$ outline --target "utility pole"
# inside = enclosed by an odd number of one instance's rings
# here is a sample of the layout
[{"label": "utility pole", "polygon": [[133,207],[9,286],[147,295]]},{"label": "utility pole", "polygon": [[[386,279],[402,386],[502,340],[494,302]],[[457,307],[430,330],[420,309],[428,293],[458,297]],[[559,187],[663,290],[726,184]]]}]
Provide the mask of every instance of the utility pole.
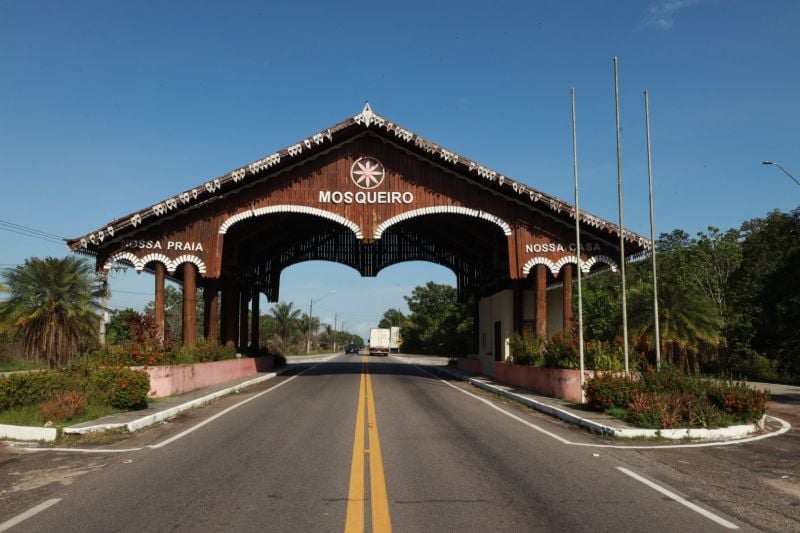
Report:
[{"label": "utility pole", "polygon": [[108,309],[109,289],[108,272],[104,272],[99,275],[102,285],[102,305],[98,336],[100,346],[105,347],[106,345],[106,324],[109,319]]},{"label": "utility pole", "polygon": [[333,351],[336,352],[336,345],[337,331],[336,326],[337,328],[337,321],[338,315],[339,314],[335,313],[334,321],[333,336]]}]

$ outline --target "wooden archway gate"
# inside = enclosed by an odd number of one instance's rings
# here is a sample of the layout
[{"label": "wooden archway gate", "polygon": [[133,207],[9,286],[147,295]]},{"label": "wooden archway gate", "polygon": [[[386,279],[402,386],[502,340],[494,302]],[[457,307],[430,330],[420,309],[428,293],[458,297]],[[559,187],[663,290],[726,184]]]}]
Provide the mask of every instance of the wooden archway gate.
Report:
[{"label": "wooden archway gate", "polygon": [[[586,270],[601,263],[615,269],[621,257],[619,227],[587,213],[581,213],[582,251],[575,250],[574,209],[570,205],[439,146],[373,113],[368,104],[359,114],[302,141],[147,208],[114,221],[89,234],[67,241],[72,250],[95,255],[98,269],[109,269],[114,262],[126,262],[138,270],[151,269],[155,272],[156,318],[163,330],[163,285],[167,275],[184,285],[184,344],[194,343],[194,295],[199,284],[204,290],[207,337],[220,337],[229,344],[258,345],[257,327],[247,334],[247,312],[257,316],[258,294],[265,293],[271,302],[278,298],[280,271],[293,264],[318,258],[349,265],[365,276],[374,276],[384,267],[407,260],[426,260],[447,266],[455,272],[461,294],[468,290],[482,297],[508,289],[514,293],[514,330],[522,329],[523,292],[532,285],[536,293],[536,332],[546,336],[546,287],[562,280],[565,303],[569,299],[574,267],[579,252]],[[626,256],[646,253],[651,243],[635,233],[624,233]],[[571,305],[564,305],[564,325],[569,326]],[[215,316],[221,291],[222,317]]]}]

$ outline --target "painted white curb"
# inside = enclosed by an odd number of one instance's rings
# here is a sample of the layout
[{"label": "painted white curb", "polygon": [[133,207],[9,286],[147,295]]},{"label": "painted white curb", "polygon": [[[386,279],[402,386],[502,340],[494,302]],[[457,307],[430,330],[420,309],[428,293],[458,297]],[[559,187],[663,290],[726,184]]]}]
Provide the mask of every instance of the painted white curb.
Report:
[{"label": "painted white curb", "polygon": [[173,417],[180,413],[203,405],[221,397],[253,385],[273,378],[286,371],[290,367],[286,366],[278,370],[252,379],[176,406],[166,410],[149,415],[127,423],[100,424],[84,427],[68,427],[63,429],[64,433],[71,434],[85,434],[123,427],[132,432],[145,428]]},{"label": "painted white curb", "polygon": [[[528,397],[504,390],[479,378],[466,377],[466,381],[477,387],[509,398],[570,423],[586,428],[597,433],[622,438],[662,438],[674,440],[690,439],[709,440],[719,440],[745,437],[763,428],[765,417],[760,420],[758,424],[740,425],[716,429],[693,428],[667,429],[617,428],[586,419],[560,408],[543,403]],[[441,369],[450,375],[463,380],[464,376],[451,372],[447,368]]]},{"label": "painted white curb", "polygon": [[49,428],[11,425],[0,424],[0,439],[4,438],[27,441],[55,441],[58,433],[56,428]]}]

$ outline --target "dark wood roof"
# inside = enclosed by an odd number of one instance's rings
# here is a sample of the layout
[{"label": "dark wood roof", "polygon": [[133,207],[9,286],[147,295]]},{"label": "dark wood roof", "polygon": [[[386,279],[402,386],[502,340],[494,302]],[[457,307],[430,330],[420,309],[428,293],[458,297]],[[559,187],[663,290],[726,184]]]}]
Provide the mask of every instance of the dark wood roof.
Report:
[{"label": "dark wood roof", "polygon": [[[134,229],[147,226],[167,215],[211,201],[255,180],[266,178],[366,131],[386,138],[421,156],[471,179],[488,184],[501,194],[528,205],[531,209],[574,220],[575,214],[574,206],[558,198],[535,189],[426,139],[377,114],[367,104],[360,113],[296,143],[153,205],[112,221],[100,228],[83,236],[65,240],[72,251],[94,253],[105,239],[121,236]],[[581,210],[581,221],[587,228],[619,235],[619,226],[587,212]],[[626,241],[634,244],[632,253],[638,253],[651,247],[650,241],[641,235],[625,230]]]}]

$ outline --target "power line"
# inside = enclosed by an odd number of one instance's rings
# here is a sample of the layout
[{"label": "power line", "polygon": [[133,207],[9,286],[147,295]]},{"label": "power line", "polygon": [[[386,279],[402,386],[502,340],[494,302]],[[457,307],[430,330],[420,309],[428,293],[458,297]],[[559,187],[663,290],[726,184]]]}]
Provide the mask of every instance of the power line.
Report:
[{"label": "power line", "polygon": [[2,224],[14,227],[18,229],[36,233],[46,237],[55,238],[55,239],[64,240],[64,237],[59,235],[43,231],[33,228],[21,225],[0,219],[0,224]]},{"label": "power line", "polygon": [[20,235],[38,239],[48,242],[60,244],[64,244],[64,240],[59,236],[24,226],[0,220],[0,230],[11,232]]}]

